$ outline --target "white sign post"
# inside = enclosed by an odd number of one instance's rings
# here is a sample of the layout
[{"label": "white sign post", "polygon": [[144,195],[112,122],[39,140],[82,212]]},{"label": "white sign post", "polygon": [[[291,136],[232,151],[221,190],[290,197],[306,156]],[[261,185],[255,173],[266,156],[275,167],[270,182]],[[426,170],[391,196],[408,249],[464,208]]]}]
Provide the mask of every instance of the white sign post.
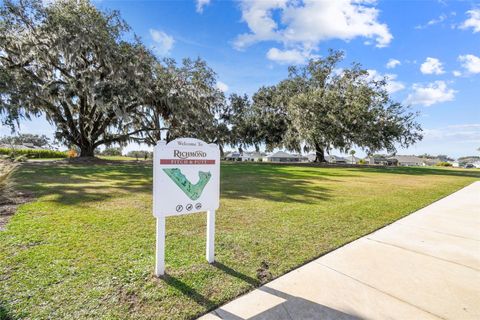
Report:
[{"label": "white sign post", "polygon": [[218,146],[214,144],[208,144],[200,140],[191,138],[179,138],[167,144],[163,141],[159,141],[154,149],[153,182],[153,215],[157,218],[156,229],[156,257],[155,276],[163,276],[165,272],[165,217],[198,212],[207,211],[207,233],[206,258],[209,263],[214,263],[215,212],[219,208],[220,164],[220,155]]}]

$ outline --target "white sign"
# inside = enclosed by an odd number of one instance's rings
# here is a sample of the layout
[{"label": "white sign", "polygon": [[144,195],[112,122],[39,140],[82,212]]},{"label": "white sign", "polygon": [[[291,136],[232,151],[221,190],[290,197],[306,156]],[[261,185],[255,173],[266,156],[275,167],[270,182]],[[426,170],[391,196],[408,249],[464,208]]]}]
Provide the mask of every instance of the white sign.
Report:
[{"label": "white sign", "polygon": [[156,146],[154,152],[154,192],[153,213],[155,217],[175,215],[219,209],[219,174],[220,155],[218,146],[214,144],[208,144],[198,139],[186,138],[180,138],[167,144],[161,140]]},{"label": "white sign", "polygon": [[219,207],[220,167],[220,155],[218,146],[214,144],[208,144],[200,140],[191,138],[179,138],[167,144],[163,141],[159,141],[154,149],[153,182],[153,214],[157,219],[156,267],[154,273],[158,276],[164,275],[165,217],[168,216],[207,211],[207,244],[206,255],[208,262],[213,263],[214,259],[215,210]]}]

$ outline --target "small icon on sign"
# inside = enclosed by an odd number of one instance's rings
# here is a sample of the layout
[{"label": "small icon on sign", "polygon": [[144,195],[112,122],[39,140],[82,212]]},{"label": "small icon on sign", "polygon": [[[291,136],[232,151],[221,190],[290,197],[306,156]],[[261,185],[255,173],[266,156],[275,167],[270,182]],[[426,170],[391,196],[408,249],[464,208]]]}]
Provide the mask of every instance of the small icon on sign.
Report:
[{"label": "small icon on sign", "polygon": [[187,204],[186,206],[186,210],[190,211],[191,209],[192,211],[193,205],[191,204]]},{"label": "small icon on sign", "polygon": [[179,212],[183,210],[183,206],[181,205],[177,205],[176,207],[176,211]]},{"label": "small icon on sign", "polygon": [[202,205],[201,203],[197,203],[195,206],[195,207],[197,210],[201,209]]}]

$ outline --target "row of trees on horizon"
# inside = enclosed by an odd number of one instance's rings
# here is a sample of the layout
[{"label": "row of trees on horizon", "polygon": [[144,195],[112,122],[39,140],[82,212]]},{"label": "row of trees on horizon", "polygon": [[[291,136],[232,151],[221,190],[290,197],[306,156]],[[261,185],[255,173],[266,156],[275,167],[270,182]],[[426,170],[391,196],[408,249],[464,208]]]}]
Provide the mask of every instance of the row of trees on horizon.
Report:
[{"label": "row of trees on horizon", "polygon": [[227,97],[216,85],[217,79],[215,72],[201,59],[184,59],[180,64],[172,59],[156,57],[129,28],[118,12],[102,12],[86,0],[58,0],[46,6],[41,0],[5,0],[0,10],[0,121],[17,131],[20,120],[42,115],[56,128],[55,138],[67,146],[76,146],[80,151],[80,156],[92,156],[98,146],[122,145],[134,141],[151,145],[162,139],[169,141],[179,137],[195,137],[220,146],[221,150],[227,146],[242,148],[265,146],[268,151],[278,147],[297,152],[314,151],[318,161],[325,161],[324,154],[333,148],[346,152],[356,146],[370,153],[380,151],[395,152],[397,146],[408,147],[422,138],[420,125],[416,121],[416,115],[408,107],[392,100],[386,89],[386,80],[371,79],[361,65],[356,63],[346,68],[338,68],[344,57],[343,52],[331,50],[327,56],[311,60],[305,65],[290,67],[287,77],[275,85],[261,87],[252,96],[233,94]]}]

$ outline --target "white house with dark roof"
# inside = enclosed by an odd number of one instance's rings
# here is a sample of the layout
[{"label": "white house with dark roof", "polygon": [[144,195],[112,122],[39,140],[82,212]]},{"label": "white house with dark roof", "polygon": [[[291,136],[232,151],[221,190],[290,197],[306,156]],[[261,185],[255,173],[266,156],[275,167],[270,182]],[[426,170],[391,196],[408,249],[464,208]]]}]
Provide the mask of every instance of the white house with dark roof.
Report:
[{"label": "white house with dark roof", "polygon": [[241,154],[239,152],[233,151],[231,152],[229,152],[225,153],[224,158],[225,160],[230,161],[241,161]]},{"label": "white house with dark roof", "polygon": [[231,152],[226,152],[224,156],[224,160],[231,161],[262,161],[262,158],[267,155],[265,154],[267,153],[257,152],[256,151],[252,152],[245,151],[241,153],[237,151],[233,151]]},{"label": "white house with dark roof", "polygon": [[283,151],[278,151],[270,155],[263,157],[263,161],[266,162],[304,162],[308,161],[307,157],[301,155],[291,154],[288,153]]},{"label": "white house with dark roof", "polygon": [[425,162],[425,159],[412,155],[397,155],[389,158],[390,159],[394,159],[398,161],[398,165],[401,166],[423,166]]},{"label": "white house with dark roof", "polygon": [[254,152],[243,152],[243,154],[241,156],[241,160],[244,161],[262,161],[264,156],[266,156],[266,153],[253,151]]},{"label": "white house with dark roof", "polygon": [[326,156],[325,157],[326,161],[330,163],[337,164],[345,164],[347,163],[347,159],[344,158],[339,156],[332,155],[328,155]]}]

